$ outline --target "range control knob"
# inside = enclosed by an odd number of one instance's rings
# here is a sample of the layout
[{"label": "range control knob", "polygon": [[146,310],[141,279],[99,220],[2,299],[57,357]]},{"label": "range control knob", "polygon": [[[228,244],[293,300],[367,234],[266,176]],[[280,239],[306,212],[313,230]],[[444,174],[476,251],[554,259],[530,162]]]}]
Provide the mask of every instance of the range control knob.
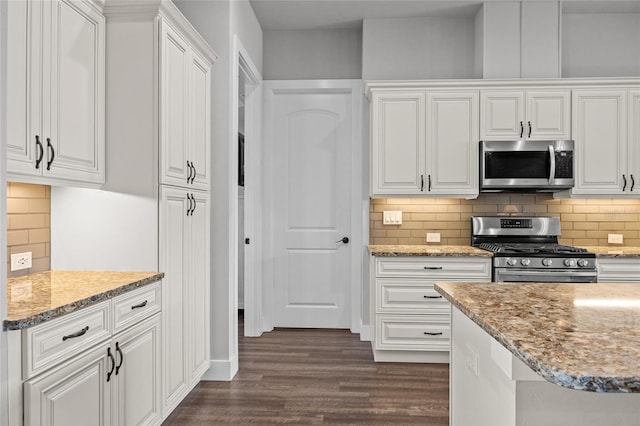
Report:
[{"label": "range control knob", "polygon": [[546,258],[542,260],[542,265],[545,266],[552,266],[553,262],[553,260],[549,258]]},{"label": "range control knob", "polygon": [[563,263],[564,263],[565,266],[570,267],[575,267],[577,263],[576,259],[565,259]]},{"label": "range control knob", "polygon": [[527,258],[525,258],[521,259],[521,262],[520,262],[522,266],[526,266],[530,265],[531,261],[531,260]]},{"label": "range control knob", "polygon": [[586,267],[590,264],[589,263],[587,259],[579,259],[577,263],[579,267]]},{"label": "range control knob", "polygon": [[512,258],[508,258],[506,261],[507,264],[511,266],[515,266],[517,263],[517,259]]}]

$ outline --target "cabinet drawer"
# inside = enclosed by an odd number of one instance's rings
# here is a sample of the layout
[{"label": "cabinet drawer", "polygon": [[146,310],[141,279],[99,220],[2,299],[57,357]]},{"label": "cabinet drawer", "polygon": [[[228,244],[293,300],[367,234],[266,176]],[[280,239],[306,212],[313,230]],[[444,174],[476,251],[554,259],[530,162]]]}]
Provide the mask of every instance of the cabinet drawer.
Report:
[{"label": "cabinet drawer", "polygon": [[375,349],[380,350],[405,350],[428,351],[450,351],[450,337],[451,331],[449,315],[418,316],[404,316],[376,315],[376,334]]},{"label": "cabinet drawer", "polygon": [[598,259],[597,262],[598,278],[598,282],[621,282],[640,283],[640,259]]},{"label": "cabinet drawer", "polygon": [[396,258],[376,258],[376,277],[424,277],[436,280],[444,280],[457,281],[464,280],[491,281],[491,260],[487,258],[463,257],[446,257],[418,257]]},{"label": "cabinet drawer", "polygon": [[51,320],[37,326],[24,330],[24,348],[26,355],[26,361],[23,366],[23,375],[25,379],[29,378],[101,342],[105,341],[111,337],[110,320],[110,304],[108,300],[62,317]]},{"label": "cabinet drawer", "polygon": [[114,334],[128,327],[137,323],[161,310],[160,289],[160,282],[157,282],[141,288],[121,295],[113,299],[113,329]]},{"label": "cabinet drawer", "polygon": [[450,303],[440,295],[434,288],[433,282],[425,282],[425,280],[394,278],[380,278],[376,280],[376,313],[382,313],[439,314],[450,315]]}]

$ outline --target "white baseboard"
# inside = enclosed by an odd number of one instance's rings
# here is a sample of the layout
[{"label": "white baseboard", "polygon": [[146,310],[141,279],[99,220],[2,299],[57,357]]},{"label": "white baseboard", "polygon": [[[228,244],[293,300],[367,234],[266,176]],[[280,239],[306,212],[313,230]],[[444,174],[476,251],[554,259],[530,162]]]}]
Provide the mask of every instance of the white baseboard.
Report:
[{"label": "white baseboard", "polygon": [[360,340],[363,341],[370,341],[372,340],[371,335],[371,327],[368,325],[361,324],[360,329]]},{"label": "white baseboard", "polygon": [[238,360],[237,356],[229,360],[210,360],[210,366],[208,370],[204,373],[201,379],[203,381],[231,381],[237,372],[239,367]]}]

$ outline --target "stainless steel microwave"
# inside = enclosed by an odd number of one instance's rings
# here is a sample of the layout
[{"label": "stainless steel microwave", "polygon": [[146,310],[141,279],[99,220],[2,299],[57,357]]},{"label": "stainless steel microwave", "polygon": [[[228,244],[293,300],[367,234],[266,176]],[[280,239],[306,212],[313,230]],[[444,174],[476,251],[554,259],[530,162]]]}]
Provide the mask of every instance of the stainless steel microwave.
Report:
[{"label": "stainless steel microwave", "polygon": [[480,141],[480,192],[553,192],[569,189],[574,186],[574,141],[570,140],[544,141]]}]

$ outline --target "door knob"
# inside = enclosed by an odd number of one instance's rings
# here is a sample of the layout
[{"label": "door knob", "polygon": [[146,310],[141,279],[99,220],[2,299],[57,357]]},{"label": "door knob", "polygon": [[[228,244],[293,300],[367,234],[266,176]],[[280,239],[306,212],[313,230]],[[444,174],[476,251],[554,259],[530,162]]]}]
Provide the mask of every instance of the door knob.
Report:
[{"label": "door knob", "polygon": [[342,243],[347,244],[349,243],[349,238],[347,237],[343,237],[343,238],[335,242],[339,243],[342,242]]}]

